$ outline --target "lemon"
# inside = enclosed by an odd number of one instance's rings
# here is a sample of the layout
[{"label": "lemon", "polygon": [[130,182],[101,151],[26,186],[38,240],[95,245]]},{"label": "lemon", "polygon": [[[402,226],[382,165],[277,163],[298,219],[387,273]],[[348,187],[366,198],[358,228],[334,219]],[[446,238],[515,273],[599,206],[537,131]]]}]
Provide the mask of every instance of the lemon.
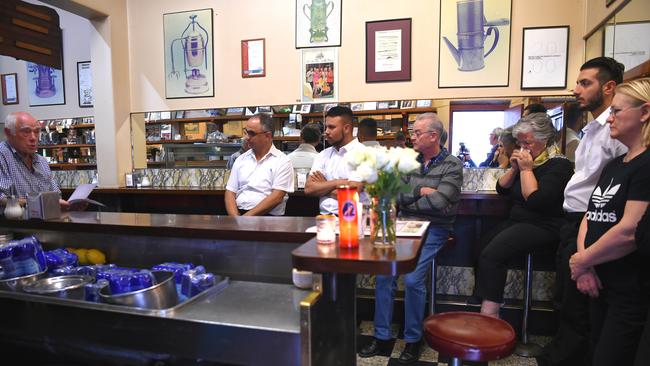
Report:
[{"label": "lemon", "polygon": [[104,254],[100,251],[96,249],[89,249],[86,251],[86,255],[87,261],[91,264],[105,264],[106,262],[106,258]]},{"label": "lemon", "polygon": [[88,250],[84,248],[76,248],[78,249],[74,249],[74,253],[78,256],[78,261],[80,265],[88,265],[89,263],[88,259],[87,258],[87,252]]}]

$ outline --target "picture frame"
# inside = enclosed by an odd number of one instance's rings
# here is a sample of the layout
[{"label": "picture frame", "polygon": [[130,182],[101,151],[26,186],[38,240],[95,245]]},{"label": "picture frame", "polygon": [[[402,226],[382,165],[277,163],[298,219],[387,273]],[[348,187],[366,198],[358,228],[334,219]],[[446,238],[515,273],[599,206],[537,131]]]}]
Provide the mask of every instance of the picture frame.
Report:
[{"label": "picture frame", "polygon": [[26,62],[28,86],[29,106],[36,106],[65,105],[65,84],[63,71],[51,67],[46,65],[42,65],[31,62]]},{"label": "picture frame", "polygon": [[[454,0],[440,0],[438,78],[438,88],[496,87],[509,87],[509,71],[511,28],[511,18],[512,0],[491,0],[458,2]],[[481,48],[465,46],[468,43],[480,44]],[[476,16],[482,6],[482,16]],[[464,44],[459,46],[459,40]]]},{"label": "picture frame", "polygon": [[647,41],[647,35],[650,30],[650,22],[646,21],[639,22],[618,22],[614,24],[607,25],[604,30],[603,43],[603,56],[612,57],[624,65],[626,71],[630,70],[647,60],[650,53],[650,46]]},{"label": "picture frame", "polygon": [[400,109],[410,109],[415,108],[415,100],[404,100],[400,102]]},{"label": "picture frame", "polygon": [[398,19],[366,22],[366,83],[376,82],[407,81],[411,81],[411,18]]},{"label": "picture frame", "polygon": [[295,46],[297,49],[302,48],[325,47],[337,47],[341,46],[341,30],[342,8],[342,0],[323,0],[324,6],[313,5],[313,0],[296,0],[295,17]]},{"label": "picture frame", "polygon": [[18,88],[17,77],[17,73],[1,74],[0,76],[0,80],[2,95],[2,101],[3,105],[19,104]]},{"label": "picture frame", "polygon": [[332,102],[338,100],[338,54],[336,48],[308,48],[301,51],[301,84],[300,86],[302,103],[315,103]]},{"label": "picture frame", "polygon": [[[163,14],[165,93],[166,99],[214,97],[213,38],[213,8],[194,10]],[[191,48],[186,48],[183,43],[183,39],[191,32],[198,33],[196,45]],[[188,54],[191,61],[186,60],[186,54]]]},{"label": "picture frame", "polygon": [[86,108],[93,107],[94,103],[93,91],[92,84],[92,76],[91,61],[82,61],[77,63],[77,70],[78,92],[78,102],[80,108]]},{"label": "picture frame", "polygon": [[521,89],[566,89],[567,79],[569,34],[571,28],[567,25],[562,26],[540,27],[523,27],[522,63],[521,74]]},{"label": "picture frame", "polygon": [[265,50],[265,38],[259,38],[257,39],[241,40],[241,54],[242,74],[242,78],[266,77]]}]

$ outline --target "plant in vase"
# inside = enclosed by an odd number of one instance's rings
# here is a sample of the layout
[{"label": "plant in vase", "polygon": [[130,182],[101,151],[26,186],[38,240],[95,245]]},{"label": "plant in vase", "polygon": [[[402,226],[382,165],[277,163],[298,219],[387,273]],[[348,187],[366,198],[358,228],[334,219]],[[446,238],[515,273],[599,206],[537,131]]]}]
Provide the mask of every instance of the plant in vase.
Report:
[{"label": "plant in vase", "polygon": [[372,243],[379,246],[393,246],[396,240],[396,200],[399,193],[408,192],[411,188],[403,182],[403,176],[419,168],[420,164],[417,160],[418,153],[414,150],[409,148],[364,147],[355,150],[346,155],[346,161],[354,171],[353,175],[358,176],[365,185],[365,190],[371,198],[370,221],[370,230]]}]

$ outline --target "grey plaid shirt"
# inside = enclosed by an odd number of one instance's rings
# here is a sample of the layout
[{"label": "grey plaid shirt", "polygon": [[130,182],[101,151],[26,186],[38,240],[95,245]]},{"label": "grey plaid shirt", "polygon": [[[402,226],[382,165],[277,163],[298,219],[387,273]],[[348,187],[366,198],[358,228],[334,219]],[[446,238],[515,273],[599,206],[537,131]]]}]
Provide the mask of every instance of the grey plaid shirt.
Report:
[{"label": "grey plaid shirt", "polygon": [[58,185],[54,179],[46,159],[37,154],[33,155],[32,169],[30,170],[16,150],[6,141],[0,143],[0,199],[12,194],[11,190],[12,184],[15,188],[14,193],[20,198],[25,198],[28,193],[52,191],[60,192]]}]

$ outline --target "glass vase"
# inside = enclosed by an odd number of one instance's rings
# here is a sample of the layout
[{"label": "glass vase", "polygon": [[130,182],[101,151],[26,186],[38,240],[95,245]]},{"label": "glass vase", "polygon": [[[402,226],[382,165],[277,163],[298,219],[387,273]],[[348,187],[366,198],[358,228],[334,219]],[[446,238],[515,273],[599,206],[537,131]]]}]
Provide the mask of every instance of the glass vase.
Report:
[{"label": "glass vase", "polygon": [[370,212],[370,226],[371,240],[374,246],[379,247],[393,247],[396,242],[396,211],[395,197],[373,197],[372,202],[372,206]]}]

